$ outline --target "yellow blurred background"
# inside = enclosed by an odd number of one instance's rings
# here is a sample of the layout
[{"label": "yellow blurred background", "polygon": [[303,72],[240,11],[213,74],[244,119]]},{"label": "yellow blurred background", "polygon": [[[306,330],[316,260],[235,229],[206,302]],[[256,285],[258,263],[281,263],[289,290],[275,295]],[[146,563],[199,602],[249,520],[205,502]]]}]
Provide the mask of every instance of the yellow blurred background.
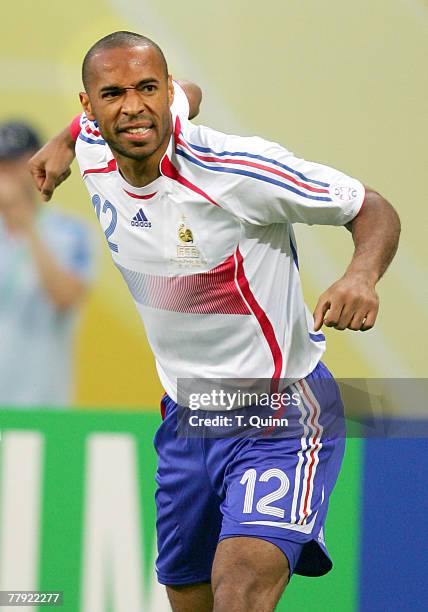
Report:
[{"label": "yellow blurred background", "polygon": [[[164,49],[173,75],[198,82],[205,95],[198,122],[232,133],[260,135],[279,142],[299,156],[340,168],[381,192],[399,211],[403,227],[400,251],[388,274],[379,285],[381,309],[376,328],[367,334],[327,330],[328,349],[325,361],[338,377],[427,377],[426,355],[427,303],[427,210],[426,173],[427,110],[428,4],[426,0],[332,0],[322,3],[317,0],[274,0],[262,3],[241,0],[206,2],[191,0],[104,0],[61,2],[50,0],[22,0],[2,7],[0,50],[2,100],[0,119],[21,118],[30,120],[47,138],[61,130],[79,110],[80,66],[84,54],[91,44],[109,32],[121,29],[137,31],[153,38]],[[157,406],[162,391],[143,329],[128,291],[112,263],[76,165],[72,177],[55,193],[55,204],[88,219],[100,239],[99,277],[83,308],[76,349],[77,380],[75,402],[78,407],[140,409]],[[296,227],[307,306],[314,308],[318,295],[343,272],[353,250],[350,236],[345,229]]]}]

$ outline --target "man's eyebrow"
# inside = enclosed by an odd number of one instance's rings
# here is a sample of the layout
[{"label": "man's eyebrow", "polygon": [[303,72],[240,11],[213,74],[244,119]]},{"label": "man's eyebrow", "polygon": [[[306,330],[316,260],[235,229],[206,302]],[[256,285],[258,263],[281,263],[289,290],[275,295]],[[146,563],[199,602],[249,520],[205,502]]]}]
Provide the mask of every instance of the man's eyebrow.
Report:
[{"label": "man's eyebrow", "polygon": [[99,90],[101,93],[107,91],[114,91],[123,89],[123,86],[118,85],[114,84],[109,84],[111,85],[106,85],[104,86]]},{"label": "man's eyebrow", "polygon": [[[113,84],[104,86],[100,89],[100,93],[108,92],[113,91],[120,91],[128,88],[121,85],[116,85]],[[142,86],[145,85],[153,83],[159,83],[159,79],[158,79],[154,77],[151,77],[140,80],[134,87],[137,88]]]}]

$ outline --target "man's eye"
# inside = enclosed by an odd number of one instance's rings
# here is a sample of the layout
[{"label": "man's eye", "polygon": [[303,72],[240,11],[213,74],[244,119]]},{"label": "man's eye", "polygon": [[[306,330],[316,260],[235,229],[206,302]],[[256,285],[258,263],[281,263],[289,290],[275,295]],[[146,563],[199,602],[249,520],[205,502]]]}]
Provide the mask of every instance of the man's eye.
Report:
[{"label": "man's eye", "polygon": [[119,94],[120,96],[120,92],[119,90],[116,90],[112,91],[104,92],[102,96],[103,99],[110,99],[118,96]]},{"label": "man's eye", "polygon": [[152,84],[150,85],[145,85],[140,88],[141,90],[142,91],[146,93],[152,93],[156,90],[156,86]]}]

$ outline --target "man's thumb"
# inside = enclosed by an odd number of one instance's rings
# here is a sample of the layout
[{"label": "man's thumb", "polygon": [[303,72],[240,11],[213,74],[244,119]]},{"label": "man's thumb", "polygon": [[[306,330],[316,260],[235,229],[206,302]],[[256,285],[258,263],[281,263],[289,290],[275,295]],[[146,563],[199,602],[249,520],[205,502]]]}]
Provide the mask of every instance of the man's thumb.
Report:
[{"label": "man's thumb", "polygon": [[320,330],[323,324],[324,318],[327,311],[330,305],[330,304],[321,298],[320,298],[317,304],[313,314],[314,320],[314,331],[316,332]]},{"label": "man's thumb", "polygon": [[55,188],[55,180],[52,174],[47,173],[44,181],[41,188],[41,196],[44,201],[48,201],[51,199],[53,192]]}]

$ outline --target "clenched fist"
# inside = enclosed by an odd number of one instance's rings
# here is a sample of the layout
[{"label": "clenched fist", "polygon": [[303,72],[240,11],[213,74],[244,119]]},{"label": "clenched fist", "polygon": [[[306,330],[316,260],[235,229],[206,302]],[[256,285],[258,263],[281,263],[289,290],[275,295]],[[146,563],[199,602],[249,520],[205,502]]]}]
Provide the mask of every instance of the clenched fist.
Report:
[{"label": "clenched fist", "polygon": [[346,274],[336,282],[320,296],[314,312],[314,330],[319,331],[323,324],[329,327],[333,327],[338,330],[349,329],[355,331],[366,331],[374,327],[379,307],[379,299],[373,283],[363,274]]},{"label": "clenched fist", "polygon": [[28,162],[30,171],[43,200],[49,202],[56,187],[66,180],[71,173],[70,166],[75,156],[74,148],[75,144],[68,127],[44,145]]}]

